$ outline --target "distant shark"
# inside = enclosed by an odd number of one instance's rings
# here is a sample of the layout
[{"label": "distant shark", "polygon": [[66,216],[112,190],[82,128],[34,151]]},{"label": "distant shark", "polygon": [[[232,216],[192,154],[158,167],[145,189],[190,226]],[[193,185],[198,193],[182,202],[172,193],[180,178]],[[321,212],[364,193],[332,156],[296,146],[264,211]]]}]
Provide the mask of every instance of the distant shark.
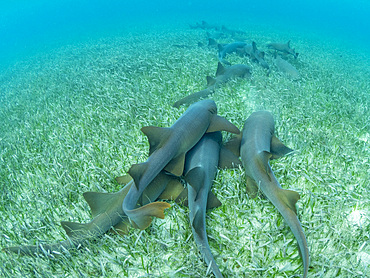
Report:
[{"label": "distant shark", "polygon": [[213,29],[215,30],[219,30],[220,28],[219,26],[210,24],[203,20],[203,21],[199,22],[201,23],[196,22],[195,25],[191,25],[191,24],[189,25],[191,29],[198,29],[209,30]]},{"label": "distant shark", "polygon": [[283,59],[278,55],[277,55],[274,61],[276,66],[280,72],[284,73],[285,74],[289,77],[294,80],[296,80],[300,79],[300,74],[296,68],[287,61]]},{"label": "distant shark", "polygon": [[183,115],[169,128],[165,128],[150,126],[141,129],[148,138],[150,147],[149,154],[150,155],[146,162],[132,165],[128,173],[134,179],[135,185],[131,187],[126,197],[123,202],[123,210],[129,218],[134,227],[141,229],[145,229],[150,225],[152,216],[162,218],[164,217],[164,209],[170,207],[169,203],[161,202],[150,203],[144,206],[137,207],[138,202],[144,191],[150,183],[163,169],[176,176],[180,176],[183,172],[186,153],[196,144],[205,133],[223,130],[238,134],[240,132],[235,126],[225,119],[217,115],[217,108],[215,102],[211,100],[204,100],[191,105]]},{"label": "distant shark", "polygon": [[299,54],[300,53],[296,53],[294,49],[290,47],[290,40],[286,43],[271,43],[267,44],[267,47],[274,50],[282,52],[284,54],[289,54],[293,55],[294,58],[297,58]]},{"label": "distant shark", "polygon": [[298,242],[301,257],[303,261],[304,271],[303,278],[307,277],[309,262],[309,252],[305,235],[298,219],[295,205],[300,197],[297,192],[290,190],[282,189],[275,176],[269,164],[269,160],[273,158],[278,158],[294,150],[287,147],[278,140],[274,135],[274,121],[270,112],[264,111],[253,112],[246,121],[243,128],[240,149],[241,159],[247,175],[247,184],[248,192],[254,197],[260,189],[263,193],[273,204],[279,211],[291,229]]},{"label": "distant shark", "polygon": [[251,75],[251,68],[246,65],[238,64],[228,67],[224,67],[219,61],[216,73],[216,78],[213,78],[207,75],[207,88],[198,92],[196,92],[181,99],[175,102],[173,106],[177,108],[184,104],[189,104],[207,96],[215,92],[215,89],[219,88],[223,84],[234,78],[249,78]]},{"label": "distant shark", "polygon": [[258,63],[264,68],[269,70],[269,66],[265,60],[264,61],[265,53],[265,52],[258,50],[256,44],[253,40],[252,44],[246,44],[244,47],[236,49],[236,53],[242,56],[244,55],[248,55],[251,59],[253,61]]},{"label": "distant shark", "polygon": [[230,63],[226,60],[224,59],[228,54],[235,53],[240,49],[244,48],[247,45],[249,45],[245,42],[232,42],[234,43],[225,44],[227,45],[218,44],[218,57],[219,61],[225,64],[230,65]]},{"label": "distant shark", "polygon": [[[41,244],[35,245],[7,247],[2,250],[9,252],[32,256],[38,254],[50,257],[57,256],[69,250],[85,244],[90,240],[100,237],[111,229],[124,235],[131,225],[127,216],[122,209],[122,203],[129,190],[134,184],[132,179],[120,191],[113,193],[85,192],[83,195],[91,210],[93,219],[89,222],[85,224],[63,221],[61,223],[69,239],[52,244]],[[184,188],[178,178],[166,174],[162,171],[151,183],[144,192],[140,202],[145,205],[159,198],[164,199],[176,199]],[[120,177],[116,180],[120,183],[123,177]]]}]

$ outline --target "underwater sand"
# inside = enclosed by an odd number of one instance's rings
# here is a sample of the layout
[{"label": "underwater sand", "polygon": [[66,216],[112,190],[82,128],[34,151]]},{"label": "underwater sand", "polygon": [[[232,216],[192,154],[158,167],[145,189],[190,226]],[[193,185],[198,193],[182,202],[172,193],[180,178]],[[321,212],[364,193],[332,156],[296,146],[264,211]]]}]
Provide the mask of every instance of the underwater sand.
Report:
[{"label": "underwater sand", "polygon": [[[206,43],[204,31],[188,29],[186,25],[180,28],[164,27],[143,32],[139,29],[125,32],[119,36],[97,39],[64,46],[37,54],[0,72],[0,222],[0,246],[52,242],[67,239],[59,221],[88,222],[91,218],[88,206],[81,194],[86,191],[115,192],[121,188],[113,179],[126,173],[132,164],[146,161],[149,143],[140,128],[147,125],[169,127],[187,108],[172,108],[175,101],[206,86],[206,75],[214,76],[217,66],[217,51],[196,46],[199,41]],[[273,68],[269,77],[260,65],[235,55],[227,57],[230,63],[246,63],[253,68],[252,79],[231,81],[212,95],[218,106],[218,113],[240,127],[252,112],[262,109],[271,111],[275,118],[277,136],[288,146],[296,150],[295,154],[271,162],[272,168],[283,188],[299,191],[298,215],[307,238],[311,257],[309,277],[365,277],[370,270],[370,194],[369,190],[370,164],[370,113],[370,55],[365,50],[349,48],[325,38],[307,37],[301,34],[279,32],[272,30],[247,31],[260,49],[266,50],[266,42],[292,40],[291,44],[300,54],[297,60],[288,60],[300,71],[301,79],[294,82]],[[154,219],[152,225],[145,231],[131,229],[127,237],[108,234],[77,251],[73,250],[59,259],[21,257],[0,252],[0,277],[187,277],[211,277],[194,243],[188,221],[188,210],[172,202],[164,220]],[[224,205],[208,212],[207,223],[210,246],[224,277],[296,277],[302,274],[303,269],[295,238],[279,213],[269,201],[261,198],[249,199],[245,192],[245,175],[243,169],[219,170],[213,190]],[[172,44],[185,44],[190,48],[175,48]],[[273,60],[270,54],[266,59],[271,66]],[[224,140],[231,136],[225,133]]]}]

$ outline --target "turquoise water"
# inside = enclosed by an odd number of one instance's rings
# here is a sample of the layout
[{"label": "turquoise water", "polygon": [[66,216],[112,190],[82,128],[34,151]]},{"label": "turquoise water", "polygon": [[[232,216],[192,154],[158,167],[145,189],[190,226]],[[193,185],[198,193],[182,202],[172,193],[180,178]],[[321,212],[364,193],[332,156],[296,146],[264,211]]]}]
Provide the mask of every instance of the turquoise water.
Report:
[{"label": "turquoise water", "polygon": [[293,30],[301,33],[312,32],[342,40],[349,45],[368,47],[370,40],[370,2],[365,0],[349,1],[286,1],[213,1],[120,1],[116,0],[106,1],[74,1],[70,0],[56,1],[39,0],[35,1],[3,1],[0,5],[0,64],[4,65],[9,64],[35,52],[39,52],[46,48],[71,43],[93,37],[103,37],[109,35],[116,35],[139,26],[146,28],[165,25],[172,27],[184,28],[187,24],[202,20],[234,27],[247,24],[250,28],[277,27],[287,30]]}]

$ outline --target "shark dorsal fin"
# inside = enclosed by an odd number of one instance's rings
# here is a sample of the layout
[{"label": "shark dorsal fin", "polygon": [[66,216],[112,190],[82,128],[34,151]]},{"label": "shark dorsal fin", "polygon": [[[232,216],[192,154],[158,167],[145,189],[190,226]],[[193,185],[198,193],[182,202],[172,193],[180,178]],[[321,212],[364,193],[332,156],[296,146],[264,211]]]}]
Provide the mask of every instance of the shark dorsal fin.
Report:
[{"label": "shark dorsal fin", "polygon": [[223,51],[224,47],[222,44],[218,44],[217,47],[218,47],[218,51],[221,52]]},{"label": "shark dorsal fin", "polygon": [[132,179],[132,177],[130,175],[126,174],[127,175],[120,176],[115,178],[115,180],[116,180],[118,184],[122,184],[124,185],[129,183]]},{"label": "shark dorsal fin", "polygon": [[216,72],[216,76],[219,76],[224,74],[226,70],[225,71],[225,67],[220,63],[222,62],[218,62],[218,66]]},{"label": "shark dorsal fin", "polygon": [[247,175],[246,182],[246,189],[248,196],[252,199],[256,198],[258,194],[259,189],[257,184],[255,180],[252,178],[248,176]]},{"label": "shark dorsal fin", "polygon": [[290,47],[290,41],[292,40],[289,40],[286,44],[289,49]]},{"label": "shark dorsal fin", "polygon": [[106,212],[107,209],[111,207],[116,202],[123,202],[124,197],[126,196],[129,189],[132,185],[134,181],[130,181],[126,186],[119,191],[114,193],[92,192],[84,192],[83,195],[84,198],[88,204],[91,210],[93,218],[102,213]]},{"label": "shark dorsal fin", "polygon": [[[202,167],[195,167],[186,173],[185,178],[185,179],[190,186],[192,186],[197,193],[197,194],[204,185],[204,179],[205,175],[204,168]],[[195,201],[197,198],[196,196]]]},{"label": "shark dorsal fin", "polygon": [[239,134],[240,132],[238,128],[230,122],[224,118],[218,115],[214,115],[211,120],[210,124],[206,132],[208,133],[210,132],[221,131],[225,131],[236,134]]},{"label": "shark dorsal fin", "polygon": [[[212,191],[210,191],[208,195],[207,204],[207,209],[210,209],[221,206],[222,204],[220,200],[216,197]],[[185,188],[178,196],[175,201],[177,204],[181,204],[187,207],[188,207],[188,188]]]},{"label": "shark dorsal fin", "polygon": [[179,178],[173,178],[167,185],[165,189],[158,198],[161,199],[169,200],[173,200],[177,199],[184,190],[184,186],[183,185],[178,179]]},{"label": "shark dorsal fin", "polygon": [[238,157],[230,150],[223,145],[221,145],[220,150],[219,160],[218,167],[222,169],[233,168],[237,168],[241,163]]},{"label": "shark dorsal fin", "polygon": [[71,238],[82,238],[88,236],[89,230],[90,228],[89,223],[85,224],[77,223],[76,222],[62,221],[61,224],[67,235]]},{"label": "shark dorsal fin", "polygon": [[139,184],[140,184],[140,180],[143,174],[144,174],[148,167],[148,163],[146,162],[142,162],[144,163],[137,164],[133,164],[129,170],[128,172],[129,174],[133,179],[136,187],[138,188]]},{"label": "shark dorsal fin", "polygon": [[146,126],[141,128],[141,131],[147,136],[149,143],[150,147],[149,151],[149,155],[151,155],[156,149],[160,147],[161,143],[165,141],[170,135],[171,131],[172,132],[171,128],[167,128],[151,126]]},{"label": "shark dorsal fin", "polygon": [[128,220],[128,218],[126,221],[122,221],[115,225],[114,227],[114,231],[119,234],[122,235],[126,235],[128,233],[129,225],[130,227]]},{"label": "shark dorsal fin", "polygon": [[209,38],[208,41],[208,46],[213,46],[213,47],[217,45],[218,45],[216,41],[217,40],[212,39],[214,38]]},{"label": "shark dorsal fin", "polygon": [[253,41],[252,44],[253,52],[255,53],[257,50],[256,42]]},{"label": "shark dorsal fin", "polygon": [[224,147],[232,152],[236,157],[240,157],[240,149],[242,138],[242,134],[238,134],[230,139],[229,141],[225,143]]},{"label": "shark dorsal fin", "polygon": [[166,165],[164,169],[168,172],[176,176],[181,176],[183,173],[185,161],[185,157],[186,153],[183,153],[173,159]]},{"label": "shark dorsal fin", "polygon": [[293,151],[293,150],[286,146],[275,136],[273,136],[271,140],[271,142],[270,151],[272,155],[272,159],[280,158],[281,157]]},{"label": "shark dorsal fin", "polygon": [[280,200],[296,214],[297,214],[296,207],[295,205],[300,198],[300,196],[298,192],[290,190],[283,189],[279,189],[278,195],[279,195]]},{"label": "shark dorsal fin", "polygon": [[207,87],[213,86],[216,82],[216,79],[209,76],[206,76],[207,82]]},{"label": "shark dorsal fin", "polygon": [[207,209],[210,209],[221,206],[222,204],[222,203],[211,190],[208,195],[207,204]]},{"label": "shark dorsal fin", "polygon": [[198,235],[201,236],[202,234],[202,229],[203,227],[202,222],[203,224],[202,214],[200,210],[198,208],[197,211],[195,213],[194,217],[192,221],[192,226]]}]

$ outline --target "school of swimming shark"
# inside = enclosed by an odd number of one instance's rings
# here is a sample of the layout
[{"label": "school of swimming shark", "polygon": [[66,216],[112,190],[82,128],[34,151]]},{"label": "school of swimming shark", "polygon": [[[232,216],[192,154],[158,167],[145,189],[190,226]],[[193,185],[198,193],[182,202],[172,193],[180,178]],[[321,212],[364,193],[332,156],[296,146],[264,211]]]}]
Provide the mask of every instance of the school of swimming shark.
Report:
[{"label": "school of swimming shark", "polygon": [[[270,73],[271,68],[264,59],[265,53],[257,49],[256,42],[248,43],[238,37],[245,35],[245,32],[209,24],[204,21],[189,26],[193,29],[203,29],[208,39],[208,47],[216,47],[218,51],[218,66],[215,78],[207,76],[207,88],[189,95],[175,102],[173,106],[177,108],[183,105],[190,105],[180,118],[169,128],[146,126],[141,129],[149,140],[149,156],[145,162],[132,165],[127,175],[117,177],[116,181],[124,187],[116,193],[86,192],[82,195],[91,209],[92,220],[86,224],[62,221],[61,224],[69,239],[57,243],[7,247],[2,250],[20,255],[57,257],[65,251],[81,246],[111,230],[126,235],[131,227],[143,230],[149,227],[153,217],[164,219],[164,210],[172,206],[164,200],[171,200],[189,207],[189,220],[195,242],[204,261],[217,278],[223,277],[209,246],[206,230],[206,210],[223,205],[211,190],[212,184],[216,177],[218,168],[244,167],[246,175],[246,191],[250,198],[254,198],[261,193],[276,207],[290,228],[298,243],[298,250],[303,263],[303,277],[307,277],[309,265],[309,250],[304,232],[298,219],[295,205],[300,196],[296,191],[282,189],[269,164],[269,160],[281,157],[294,151],[282,143],[274,134],[274,117],[269,111],[255,111],[245,121],[242,131],[226,119],[218,115],[216,103],[207,97],[215,92],[221,85],[235,78],[248,78],[252,75],[251,66],[240,64],[231,65],[225,58],[232,53],[243,56],[247,56]],[[270,43],[266,46],[273,51],[276,68],[289,75],[292,80],[300,79],[298,70],[285,59],[285,55],[292,55],[296,60],[298,55],[289,43]],[[223,143],[221,130],[235,134],[229,142]],[[235,41],[227,44],[217,44],[216,39],[227,38]],[[180,48],[184,45],[173,45]]]}]

